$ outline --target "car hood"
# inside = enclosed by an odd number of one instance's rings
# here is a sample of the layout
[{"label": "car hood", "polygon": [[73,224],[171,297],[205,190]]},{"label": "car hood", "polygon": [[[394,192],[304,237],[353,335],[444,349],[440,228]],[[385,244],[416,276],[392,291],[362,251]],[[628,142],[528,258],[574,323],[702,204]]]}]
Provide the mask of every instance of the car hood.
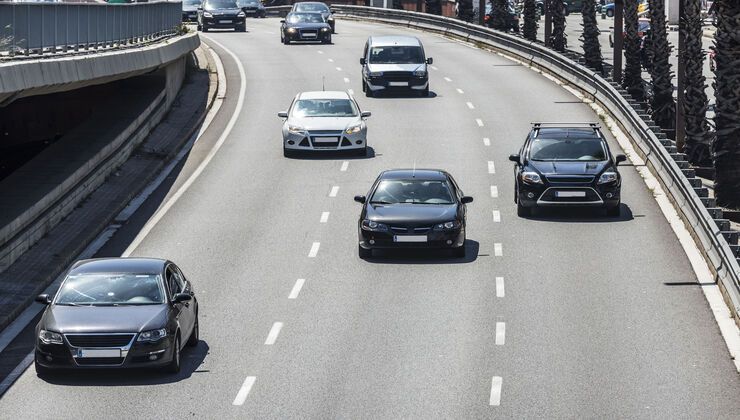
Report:
[{"label": "car hood", "polygon": [[319,117],[301,118],[291,117],[288,121],[289,124],[303,127],[309,130],[343,130],[350,125],[358,124],[361,120],[359,117]]},{"label": "car hood", "polygon": [[168,306],[164,304],[152,305],[125,306],[111,307],[68,306],[54,305],[48,308],[41,321],[42,328],[62,333],[107,333],[136,332],[165,327],[167,320]]},{"label": "car hood", "polygon": [[373,72],[381,72],[398,71],[413,72],[419,70],[425,70],[426,68],[424,63],[402,64],[378,64],[368,63],[368,69]]},{"label": "car hood", "polygon": [[597,175],[608,165],[608,161],[594,162],[564,161],[529,161],[528,164],[544,175]]},{"label": "car hood", "polygon": [[426,205],[406,204],[384,205],[376,205],[368,204],[366,211],[366,218],[378,222],[389,224],[395,224],[421,226],[450,221],[455,219],[457,214],[457,205]]},{"label": "car hood", "polygon": [[323,22],[318,23],[302,22],[296,23],[286,23],[287,28],[306,29],[311,29],[330,28],[330,24]]},{"label": "car hood", "polygon": [[197,5],[187,5],[183,4],[182,9],[183,11],[188,12],[192,12],[197,11],[198,7]]},{"label": "car hood", "polygon": [[230,8],[228,9],[221,9],[205,10],[203,11],[211,13],[214,16],[227,16],[236,15],[243,11],[239,8]]}]

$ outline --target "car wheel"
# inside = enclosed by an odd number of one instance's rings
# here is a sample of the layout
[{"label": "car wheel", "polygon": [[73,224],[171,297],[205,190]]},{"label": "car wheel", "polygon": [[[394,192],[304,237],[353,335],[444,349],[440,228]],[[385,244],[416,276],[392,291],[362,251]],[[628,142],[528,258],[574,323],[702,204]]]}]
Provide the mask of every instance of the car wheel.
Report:
[{"label": "car wheel", "polygon": [[365,92],[365,96],[370,98],[373,97],[374,93],[373,92],[369,87],[370,86],[366,86]]},{"label": "car wheel", "polygon": [[246,25],[238,27],[237,28],[236,30],[239,32],[246,32]]},{"label": "car wheel", "polygon": [[331,36],[329,36],[329,37],[323,40],[322,39],[322,44],[331,44],[332,40],[331,42]]},{"label": "car wheel", "polygon": [[517,203],[517,216],[522,217],[527,217],[531,215],[532,211],[533,210],[529,207],[525,207],[519,203]]},{"label": "car wheel", "polygon": [[291,157],[293,154],[293,152],[285,147],[284,145],[283,147],[283,156],[286,157]]},{"label": "car wheel", "polygon": [[202,32],[208,32],[209,30],[208,26],[204,24],[202,27]]},{"label": "car wheel", "polygon": [[196,312],[195,322],[191,333],[186,344],[191,347],[196,347],[199,341],[199,325],[198,316]]},{"label": "car wheel", "polygon": [[283,37],[283,44],[285,45],[289,45],[290,43],[290,42],[289,38],[285,37]]},{"label": "car wheel", "polygon": [[620,204],[606,209],[606,215],[609,217],[619,217],[621,212]]},{"label": "car wheel", "polygon": [[606,15],[611,18],[612,17],[614,17],[614,11],[610,9],[611,10],[607,10]]},{"label": "car wheel", "polygon": [[52,371],[48,368],[41,365],[35,360],[34,361],[34,367],[36,372],[38,376],[46,376],[50,375]]},{"label": "car wheel", "polygon": [[198,24],[197,25],[197,31],[202,31],[203,27],[202,29],[202,25]]},{"label": "car wheel", "polygon": [[458,258],[465,258],[466,254],[466,249],[465,245],[453,249],[453,255]]},{"label": "car wheel", "polygon": [[175,339],[172,358],[169,364],[165,368],[167,372],[175,374],[179,373],[181,368],[180,357],[180,339],[178,335]]},{"label": "car wheel", "polygon": [[358,254],[361,259],[365,259],[373,257],[372,256],[372,250],[370,249],[366,249],[361,246],[358,245]]},{"label": "car wheel", "polygon": [[419,93],[419,96],[422,97],[428,97],[429,95],[429,88],[427,85],[427,88],[426,88]]}]

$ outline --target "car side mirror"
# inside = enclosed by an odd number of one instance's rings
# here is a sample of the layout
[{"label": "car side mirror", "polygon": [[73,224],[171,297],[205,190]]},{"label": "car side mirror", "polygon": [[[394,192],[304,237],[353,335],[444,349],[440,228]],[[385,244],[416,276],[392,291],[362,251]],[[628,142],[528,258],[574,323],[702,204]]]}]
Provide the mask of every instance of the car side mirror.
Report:
[{"label": "car side mirror", "polygon": [[372,114],[372,113],[368,111],[363,111],[365,112],[361,112],[361,118],[369,118]]},{"label": "car side mirror", "polygon": [[461,199],[461,203],[463,204],[467,204],[473,202],[473,197],[469,196],[463,196]]},{"label": "car side mirror", "polygon": [[434,58],[430,57],[428,59],[427,57],[426,63],[429,65],[433,64],[433,59]]},{"label": "car side mirror", "polygon": [[280,23],[284,23],[283,24],[286,22],[283,18],[282,20],[281,18]]},{"label": "car side mirror", "polygon": [[201,11],[204,9],[202,7],[198,7],[197,10],[197,11]]},{"label": "car side mirror", "polygon": [[287,111],[277,112],[278,117],[283,118],[288,118],[288,114]]},{"label": "car side mirror", "polygon": [[512,154],[509,156],[509,160],[518,164],[520,164],[520,155],[518,154]]},{"label": "car side mirror", "polygon": [[184,302],[189,301],[193,298],[192,297],[191,295],[187,293],[178,293],[173,297],[172,302],[175,303],[180,303]]},{"label": "car side mirror", "polygon": [[362,195],[358,195],[354,197],[354,201],[364,204],[366,201],[366,197]]},{"label": "car side mirror", "polygon": [[365,65],[366,63],[366,59],[364,58],[360,58],[360,63],[361,65]]},{"label": "car side mirror", "polygon": [[622,154],[619,154],[615,156],[615,162],[618,166],[618,164],[627,160],[626,156]]},{"label": "car side mirror", "polygon": [[36,295],[35,300],[36,302],[41,303],[45,305],[47,305],[51,303],[51,299],[49,295],[47,294],[41,294],[37,296]]}]

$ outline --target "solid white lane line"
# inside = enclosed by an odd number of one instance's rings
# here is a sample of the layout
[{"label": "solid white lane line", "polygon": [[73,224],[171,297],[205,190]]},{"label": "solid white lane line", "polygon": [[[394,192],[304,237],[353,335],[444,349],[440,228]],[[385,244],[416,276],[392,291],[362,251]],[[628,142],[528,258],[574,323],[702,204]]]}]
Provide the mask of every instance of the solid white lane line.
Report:
[{"label": "solid white lane line", "polygon": [[353,89],[348,89],[348,91],[350,95],[354,95],[354,93]]},{"label": "solid white lane line", "polygon": [[349,163],[349,161],[343,161],[343,162],[341,166],[340,171],[347,171]]},{"label": "solid white lane line", "polygon": [[343,79],[345,83],[350,83],[350,79],[346,77],[344,78]]},{"label": "solid white lane line", "polygon": [[475,109],[475,106],[470,102],[466,102],[467,107],[472,110],[473,109]]},{"label": "solid white lane line", "polygon": [[336,197],[338,193],[339,189],[339,186],[333,186],[331,189],[330,194],[329,192],[329,197]]},{"label": "solid white lane line", "polygon": [[495,174],[495,165],[493,161],[488,161],[488,173],[491,174]]},{"label": "solid white lane line", "polygon": [[[264,344],[267,345],[273,345],[276,341],[281,330],[283,326],[283,322],[275,322],[272,327]],[[497,333],[497,342],[498,340],[498,331]]]},{"label": "solid white lane line", "polygon": [[320,242],[313,242],[310,250],[308,256],[310,258],[315,258],[319,250],[320,246]]},{"label": "solid white lane line", "polygon": [[320,223],[327,223],[329,216],[330,212],[322,212],[320,219]]},{"label": "solid white lane line", "polygon": [[490,189],[491,197],[493,198],[497,198],[498,196],[498,191],[497,186],[491,186]]},{"label": "solid white lane line", "polygon": [[500,243],[495,243],[494,246],[494,255],[498,257],[502,256],[502,244]]},{"label": "solid white lane line", "polygon": [[481,120],[483,119],[476,119],[476,122],[479,127],[483,127],[484,125],[483,121]]},{"label": "solid white lane line", "polygon": [[504,345],[505,343],[505,322],[497,322],[496,325],[496,333],[495,344],[498,345]]},{"label": "solid white lane line", "polygon": [[502,377],[494,376],[492,379],[491,387],[491,391],[489,403],[492,406],[500,406],[501,397],[502,381]]},{"label": "solid white lane line", "polygon": [[436,71],[437,70],[439,69],[435,66],[430,66],[431,68],[432,69]]},{"label": "solid white lane line", "polygon": [[248,376],[245,380],[237,394],[232,404],[236,406],[240,406],[243,405],[256,379],[256,376]]},{"label": "solid white lane line", "polygon": [[336,67],[337,72],[338,71],[342,71],[342,68],[340,67]]},{"label": "solid white lane line", "polygon": [[501,221],[501,217],[500,212],[501,211],[495,210],[492,211],[493,215],[493,219],[494,223],[498,223]]},{"label": "solid white lane line", "polygon": [[490,139],[488,138],[484,138],[483,141],[484,145],[486,146],[490,146]]},{"label": "solid white lane line", "polygon": [[505,287],[504,278],[502,277],[496,277],[496,293],[497,297],[501,298],[505,297]]},{"label": "solid white lane line", "polygon": [[305,282],[305,279],[297,279],[297,280],[292,289],[290,293],[288,298],[291,299],[296,299],[298,296]]},{"label": "solid white lane line", "polygon": [[462,89],[458,88],[456,89],[459,94],[464,94],[464,91]]},{"label": "solid white lane line", "polygon": [[448,82],[453,82],[451,81],[453,80],[448,77],[444,77],[444,80]]}]

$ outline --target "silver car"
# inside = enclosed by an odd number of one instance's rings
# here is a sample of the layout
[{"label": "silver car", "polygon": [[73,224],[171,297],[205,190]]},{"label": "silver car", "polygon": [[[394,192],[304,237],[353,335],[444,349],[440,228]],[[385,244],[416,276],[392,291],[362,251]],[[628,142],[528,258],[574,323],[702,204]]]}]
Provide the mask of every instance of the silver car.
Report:
[{"label": "silver car", "polygon": [[361,156],[365,156],[367,152],[367,127],[365,121],[371,114],[370,112],[361,112],[356,100],[349,93],[341,91],[316,91],[299,93],[294,99],[287,112],[278,112],[278,116],[285,119],[282,129],[284,157],[290,156],[291,152],[304,151],[354,151]]}]

